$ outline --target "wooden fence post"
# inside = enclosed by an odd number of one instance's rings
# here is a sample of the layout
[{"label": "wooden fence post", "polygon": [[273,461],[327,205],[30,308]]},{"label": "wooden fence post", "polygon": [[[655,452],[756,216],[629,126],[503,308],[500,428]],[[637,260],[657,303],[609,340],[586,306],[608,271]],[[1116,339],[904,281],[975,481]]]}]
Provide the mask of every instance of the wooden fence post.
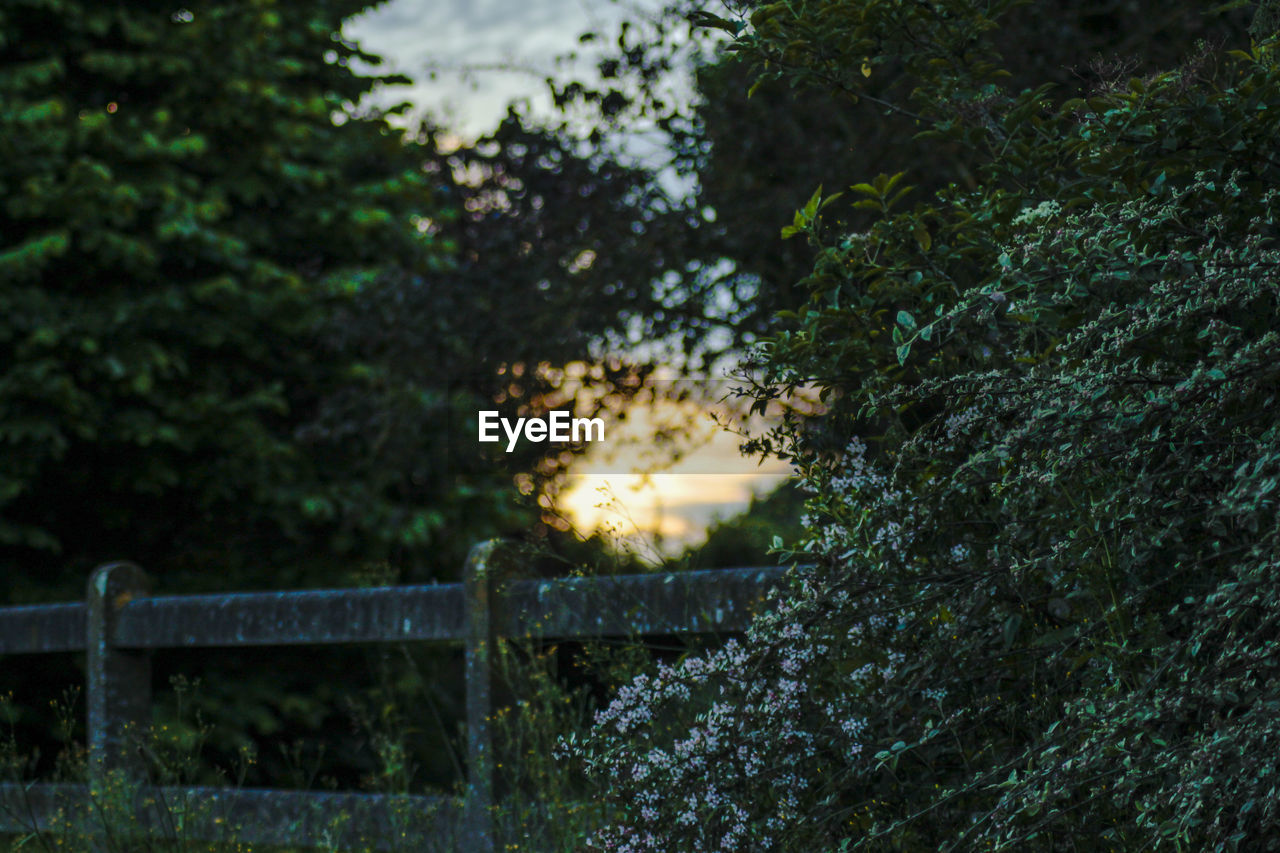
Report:
[{"label": "wooden fence post", "polygon": [[87,645],[88,669],[87,688],[88,769],[91,794],[105,794],[109,777],[122,776],[134,783],[141,783],[145,773],[145,763],[139,749],[139,739],[146,735],[151,720],[151,664],[149,651],[119,649],[114,646],[114,632],[118,614],[128,601],[147,595],[150,580],[138,566],[118,561],[98,567],[90,577],[87,594],[88,615]]},{"label": "wooden fence post", "polygon": [[495,637],[492,630],[490,561],[499,543],[496,539],[478,544],[470,551],[464,572],[464,586],[466,598],[466,637],[465,660],[468,773],[465,829],[468,851],[472,853],[493,853],[496,847],[493,814],[494,799],[491,677]]}]

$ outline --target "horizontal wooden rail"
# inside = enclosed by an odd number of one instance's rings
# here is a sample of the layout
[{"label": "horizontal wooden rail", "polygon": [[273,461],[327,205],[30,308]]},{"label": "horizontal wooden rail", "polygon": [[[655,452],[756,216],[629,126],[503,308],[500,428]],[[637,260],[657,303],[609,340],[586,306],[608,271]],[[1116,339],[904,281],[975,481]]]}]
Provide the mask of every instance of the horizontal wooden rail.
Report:
[{"label": "horizontal wooden rail", "polygon": [[783,570],[774,568],[704,570],[672,573],[513,581],[495,595],[495,633],[503,637],[524,636],[559,638],[728,632],[746,630],[751,614],[771,585],[781,580]]},{"label": "horizontal wooden rail", "polygon": [[0,834],[82,834],[90,837],[108,831],[140,833],[151,839],[275,845],[314,844],[323,838],[328,846],[373,849],[419,849],[423,838],[445,843],[462,837],[461,803],[451,798],[349,793],[195,787],[144,787],[125,798],[100,797],[92,801],[87,786],[60,784],[27,785],[0,783]]},{"label": "horizontal wooden rail", "polygon": [[86,647],[87,607],[82,603],[68,603],[0,608],[0,654],[43,653],[84,651]]},{"label": "horizontal wooden rail", "polygon": [[261,593],[150,597],[130,602],[121,609],[114,639],[120,648],[151,649],[208,646],[267,646],[375,642],[460,640],[463,635],[464,594],[461,584]]},{"label": "horizontal wooden rail", "polygon": [[[146,649],[464,640],[465,595],[462,583],[377,588],[147,597],[127,602],[118,613],[112,644],[120,648]],[[748,625],[753,604],[781,577],[782,569],[770,568],[700,570],[688,572],[514,581],[494,593],[495,633],[510,637],[566,638],[741,631]],[[0,608],[0,654],[85,651],[86,605],[72,603]]]}]

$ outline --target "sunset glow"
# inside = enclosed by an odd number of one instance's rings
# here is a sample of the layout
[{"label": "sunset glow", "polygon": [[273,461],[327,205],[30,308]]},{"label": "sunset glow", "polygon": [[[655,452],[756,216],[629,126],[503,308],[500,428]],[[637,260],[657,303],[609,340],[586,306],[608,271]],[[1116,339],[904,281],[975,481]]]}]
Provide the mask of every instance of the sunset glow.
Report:
[{"label": "sunset glow", "polygon": [[[642,407],[631,412],[625,422],[610,426],[610,441],[594,449],[577,462],[554,504],[582,536],[598,531],[639,546],[651,545],[656,552],[670,554],[704,539],[709,523],[732,516],[747,508],[752,496],[767,494],[790,476],[790,465],[773,459],[763,463],[740,452],[742,437],[718,425],[708,410],[662,403],[653,410]],[[669,443],[654,441],[654,435],[663,434],[675,424],[689,428],[690,437]]]}]

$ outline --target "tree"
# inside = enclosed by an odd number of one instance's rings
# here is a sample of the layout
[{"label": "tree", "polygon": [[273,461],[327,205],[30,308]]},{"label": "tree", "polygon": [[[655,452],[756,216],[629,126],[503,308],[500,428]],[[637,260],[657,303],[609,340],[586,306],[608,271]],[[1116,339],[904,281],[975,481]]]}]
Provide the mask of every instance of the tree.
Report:
[{"label": "tree", "polygon": [[[160,592],[335,584],[378,573],[381,580],[452,579],[475,540],[541,531],[534,481],[545,448],[488,459],[474,440],[479,408],[537,413],[566,398],[567,364],[595,362],[588,375],[626,388],[632,369],[603,363],[601,339],[647,321],[648,281],[636,275],[626,289],[599,273],[626,263],[618,256],[593,265],[572,218],[548,230],[532,215],[520,246],[499,197],[533,213],[544,199],[561,213],[591,179],[606,187],[627,179],[581,157],[467,185],[423,134],[394,130],[383,113],[356,106],[374,85],[396,80],[357,73],[378,60],[339,37],[342,20],[369,5],[358,0],[210,2],[179,10],[164,5],[16,0],[0,8],[0,361],[0,589],[6,602],[77,598],[91,566],[117,557],[135,560],[154,576]],[[364,689],[350,673],[364,668],[333,653],[330,685],[286,702],[283,693],[315,678],[315,667],[286,666],[268,676],[247,661],[192,662],[187,673],[207,668],[204,710],[236,734],[213,745],[229,751],[246,736],[280,734],[284,719],[307,730],[349,727],[332,713],[343,692]],[[49,672],[8,670],[5,675],[31,688]],[[571,192],[557,191],[560,168],[577,168]]]},{"label": "tree", "polygon": [[[807,300],[761,349],[762,400],[779,385],[818,383],[830,407],[819,435],[844,437],[837,452],[797,428],[774,436],[811,488],[809,534],[794,548],[797,567],[778,607],[755,623],[746,641],[661,669],[618,693],[583,756],[617,800],[620,818],[595,839],[602,849],[658,850],[825,849],[1269,849],[1275,845],[1276,767],[1256,757],[1274,740],[1277,530],[1274,388],[1277,382],[1277,113],[1280,95],[1276,34],[1239,50],[1204,44],[1167,69],[1102,79],[1085,93],[1007,86],[996,28],[1010,4],[835,2],[757,7],[735,44],[772,74],[853,95],[887,67],[897,70],[926,140],[958,146],[972,164],[977,186],[949,185],[910,202],[903,175],[856,182],[841,200],[815,194],[790,226],[815,248]],[[837,220],[847,202],[877,215],[870,226],[850,230]]]},{"label": "tree", "polygon": [[[758,74],[748,54],[731,48],[725,32],[735,32],[741,18],[718,19],[726,4],[694,0],[673,0],[658,16],[628,22],[599,64],[600,82],[571,81],[552,90],[570,128],[591,126],[593,140],[606,140],[645,129],[667,136],[670,162],[650,164],[651,186],[643,204],[631,204],[630,218],[650,223],[667,219],[664,275],[674,291],[699,295],[696,304],[719,307],[720,327],[733,341],[729,348],[746,346],[771,331],[775,313],[802,305],[806,295],[798,284],[812,264],[804,243],[779,239],[780,211],[793,210],[819,186],[840,186],[862,176],[908,170],[918,193],[931,193],[952,183],[975,189],[978,165],[969,150],[946,139],[916,139],[921,126],[907,105],[913,78],[902,73],[897,57],[882,55],[873,73],[865,77],[859,58],[857,85],[796,85],[796,76],[775,71],[789,67],[786,56],[767,74]],[[989,34],[1012,77],[1011,90],[1051,82],[1080,91],[1132,73],[1147,73],[1174,63],[1200,39],[1217,43],[1239,32],[1248,19],[1242,13],[1206,15],[1195,5],[1110,1],[1055,9],[1050,21],[1035,4],[1020,4],[1004,11],[999,29]],[[841,213],[850,229],[863,229],[873,221],[874,211]],[[746,14],[772,4],[748,2],[728,5]],[[678,175],[687,192],[672,192],[671,174]]]},{"label": "tree", "polygon": [[[343,525],[368,533],[389,499],[376,495],[335,524],[324,503],[359,492],[351,471],[334,471],[295,438],[325,395],[360,367],[352,359],[320,359],[313,340],[321,321],[390,258],[407,267],[427,268],[444,255],[411,227],[412,217],[432,213],[428,179],[381,115],[346,112],[376,81],[353,73],[351,62],[376,59],[333,37],[343,17],[364,8],[363,2],[206,4],[195,10],[33,1],[8,3],[0,14],[0,89],[3,93],[0,171],[6,202],[0,221],[4,245],[0,260],[0,431],[7,448],[0,471],[1,533],[9,584],[80,580],[94,562],[129,555],[159,575],[184,574],[188,582],[213,566],[234,571],[332,548]],[[409,514],[408,530],[424,519],[420,505]]]},{"label": "tree", "polygon": [[487,459],[473,441],[475,411],[492,406],[535,413],[566,401],[569,365],[593,364],[587,374],[617,390],[635,382],[612,352],[643,335],[696,337],[705,322],[691,300],[659,300],[652,284],[670,228],[658,235],[613,214],[646,193],[635,171],[576,150],[566,138],[507,125],[479,148],[443,153],[429,131],[394,132],[383,114],[354,107],[381,78],[357,75],[351,63],[377,61],[336,36],[342,20],[367,6],[362,2],[213,4],[192,11],[34,2],[9,4],[0,19],[4,138],[0,346],[0,432],[10,449],[0,470],[0,542],[13,595],[75,591],[90,566],[111,556],[128,556],[172,586],[318,583],[340,580],[352,563],[396,562],[407,579],[452,575],[471,541],[538,528],[539,507],[512,480],[544,463],[545,449]]}]

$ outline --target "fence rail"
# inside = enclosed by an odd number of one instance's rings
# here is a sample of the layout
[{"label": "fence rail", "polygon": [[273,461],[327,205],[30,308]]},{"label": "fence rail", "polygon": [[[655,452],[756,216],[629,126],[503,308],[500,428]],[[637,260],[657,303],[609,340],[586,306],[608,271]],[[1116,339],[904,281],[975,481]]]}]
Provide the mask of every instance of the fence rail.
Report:
[{"label": "fence rail", "polygon": [[0,608],[0,654],[69,652],[86,650],[87,606],[81,603]]},{"label": "fence rail", "polygon": [[425,641],[464,643],[466,652],[467,795],[461,805],[447,798],[239,789],[138,787],[129,806],[146,832],[171,834],[173,806],[179,803],[186,838],[212,840],[230,838],[246,843],[392,847],[403,832],[421,837],[456,838],[467,853],[491,853],[495,848],[491,716],[492,648],[503,637],[569,638],[741,631],[783,571],[778,568],[730,569],[590,578],[515,581],[496,586],[491,568],[498,542],[486,542],[471,550],[462,583],[384,588],[177,596],[149,596],[147,575],[130,563],[113,563],[97,569],[90,578],[86,602],[0,608],[0,655],[84,651],[88,656],[87,678],[89,785],[0,784],[0,834],[50,828],[58,821],[89,821],[113,778],[142,779],[141,760],[128,742],[151,721],[150,652],[154,649]]},{"label": "fence rail", "polygon": [[[411,847],[414,839],[433,836],[462,838],[461,811],[450,798],[256,789],[157,786],[138,789],[127,797],[132,829],[150,839],[205,841],[281,846],[325,843],[325,847],[395,850]],[[57,834],[70,831],[96,831],[101,821],[87,785],[0,783],[0,832]],[[101,845],[116,850],[126,846],[116,839]],[[138,849],[153,849],[151,845],[138,845]]]}]

